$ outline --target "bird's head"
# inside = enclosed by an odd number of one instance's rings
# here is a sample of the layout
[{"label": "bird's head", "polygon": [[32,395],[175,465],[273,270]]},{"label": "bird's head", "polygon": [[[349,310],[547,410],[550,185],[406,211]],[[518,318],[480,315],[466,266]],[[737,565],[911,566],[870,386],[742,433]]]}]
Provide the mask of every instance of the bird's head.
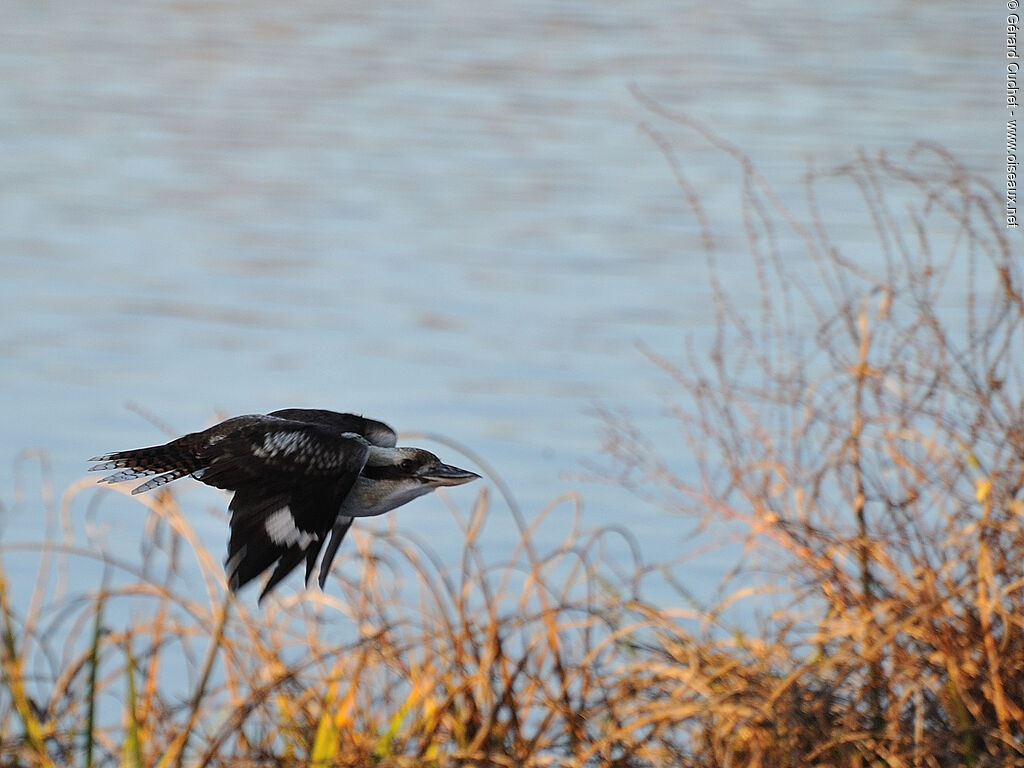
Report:
[{"label": "bird's head", "polygon": [[460,485],[480,477],[476,473],[443,463],[437,456],[427,450],[410,447],[384,448],[372,446],[366,464],[363,470],[363,476],[375,480],[390,480],[428,485],[435,487]]},{"label": "bird's head", "polygon": [[427,450],[410,447],[385,447],[371,446],[367,460],[356,487],[353,508],[346,507],[346,514],[357,516],[381,514],[402,505],[439,487],[460,485],[479,478],[476,473],[443,463],[437,456]]}]

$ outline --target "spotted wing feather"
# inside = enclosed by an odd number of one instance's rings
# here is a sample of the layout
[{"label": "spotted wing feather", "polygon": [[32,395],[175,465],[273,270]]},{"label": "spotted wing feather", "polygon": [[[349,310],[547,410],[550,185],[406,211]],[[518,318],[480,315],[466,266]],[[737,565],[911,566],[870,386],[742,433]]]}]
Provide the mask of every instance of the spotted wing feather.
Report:
[{"label": "spotted wing feather", "polygon": [[291,408],[274,411],[267,415],[293,421],[317,424],[333,429],[340,433],[354,433],[360,435],[371,444],[383,447],[395,447],[397,443],[397,435],[393,429],[385,423],[357,415],[321,409],[311,409]]}]

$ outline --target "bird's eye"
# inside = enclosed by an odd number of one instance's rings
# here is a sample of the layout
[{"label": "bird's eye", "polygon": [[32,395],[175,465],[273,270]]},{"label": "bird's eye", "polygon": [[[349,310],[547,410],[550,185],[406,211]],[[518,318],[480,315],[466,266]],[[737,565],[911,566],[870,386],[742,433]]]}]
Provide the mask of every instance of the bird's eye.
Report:
[{"label": "bird's eye", "polygon": [[402,471],[411,474],[415,467],[415,462],[410,459],[406,459],[401,462],[400,466]]}]

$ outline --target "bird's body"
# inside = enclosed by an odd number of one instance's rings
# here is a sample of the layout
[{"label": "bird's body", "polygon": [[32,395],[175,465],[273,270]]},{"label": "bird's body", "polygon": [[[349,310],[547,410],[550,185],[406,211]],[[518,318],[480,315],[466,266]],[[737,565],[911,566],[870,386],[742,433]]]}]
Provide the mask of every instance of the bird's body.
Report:
[{"label": "bird's body", "polygon": [[322,589],[337,549],[354,518],[383,514],[441,486],[458,485],[480,477],[474,473],[441,463],[432,453],[418,448],[397,447],[397,434],[386,424],[359,416],[318,409],[284,409],[265,415],[236,416],[201,432],[191,433],[163,445],[102,455],[90,470],[118,470],[100,481],[110,483],[149,477],[131,493],[144,492],[189,475],[208,485],[235,492],[229,505],[231,530],[226,565],[229,584],[233,592],[277,563],[260,599],[282,579],[305,559],[307,584],[329,532],[330,536],[320,567],[319,582]]}]

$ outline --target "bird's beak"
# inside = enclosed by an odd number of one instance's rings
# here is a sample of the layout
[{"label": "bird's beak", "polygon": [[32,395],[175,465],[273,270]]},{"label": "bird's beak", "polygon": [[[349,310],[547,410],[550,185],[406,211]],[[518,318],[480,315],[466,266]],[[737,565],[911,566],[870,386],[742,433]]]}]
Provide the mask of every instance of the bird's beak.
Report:
[{"label": "bird's beak", "polygon": [[437,486],[454,486],[463,484],[480,478],[479,474],[450,465],[440,464],[429,469],[421,475],[421,479]]}]

